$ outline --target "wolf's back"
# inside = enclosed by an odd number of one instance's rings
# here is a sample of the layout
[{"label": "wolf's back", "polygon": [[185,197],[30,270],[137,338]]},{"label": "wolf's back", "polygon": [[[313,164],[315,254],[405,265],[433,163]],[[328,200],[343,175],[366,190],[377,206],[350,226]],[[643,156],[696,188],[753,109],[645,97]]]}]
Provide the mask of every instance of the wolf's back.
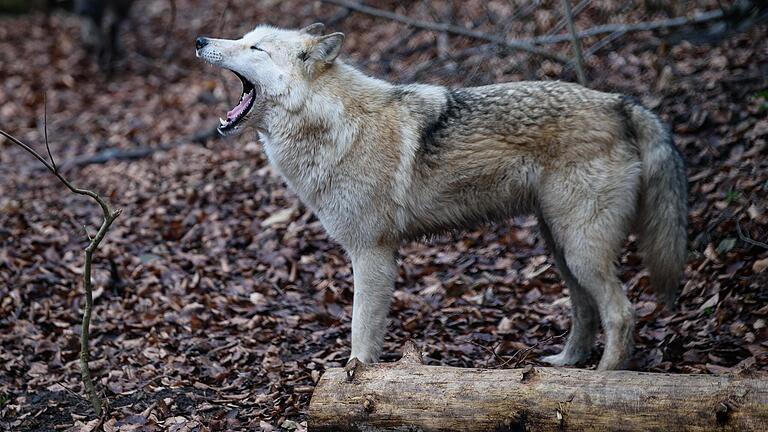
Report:
[{"label": "wolf's back", "polygon": [[657,116],[630,98],[623,98],[622,104],[629,121],[628,127],[631,138],[635,140],[640,152],[642,161],[642,188],[640,198],[638,218],[640,249],[650,274],[650,279],[659,300],[665,304],[669,309],[674,310],[687,253],[687,179],[685,163],[682,155],[674,144],[670,132]]}]

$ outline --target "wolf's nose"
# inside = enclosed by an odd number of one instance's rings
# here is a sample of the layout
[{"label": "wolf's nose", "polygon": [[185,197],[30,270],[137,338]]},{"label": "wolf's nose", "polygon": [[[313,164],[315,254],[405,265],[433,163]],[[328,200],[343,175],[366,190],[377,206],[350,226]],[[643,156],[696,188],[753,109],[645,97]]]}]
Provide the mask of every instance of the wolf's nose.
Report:
[{"label": "wolf's nose", "polygon": [[199,50],[206,46],[208,43],[208,39],[203,37],[198,37],[195,42],[196,49]]}]

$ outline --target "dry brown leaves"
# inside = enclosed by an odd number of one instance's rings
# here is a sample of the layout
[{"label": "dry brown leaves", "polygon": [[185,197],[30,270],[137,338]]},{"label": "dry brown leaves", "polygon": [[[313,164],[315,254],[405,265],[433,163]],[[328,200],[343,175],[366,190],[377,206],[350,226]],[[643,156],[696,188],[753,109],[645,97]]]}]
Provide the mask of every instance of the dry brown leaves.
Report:
[{"label": "dry brown leaves", "polygon": [[[350,262],[267,164],[252,134],[239,139],[184,146],[138,161],[96,165],[71,172],[68,177],[103,194],[124,211],[96,259],[96,304],[92,333],[92,370],[112,409],[104,430],[305,430],[307,401],[323,369],[342,365],[348,355],[352,292]],[[632,239],[620,260],[622,276],[639,315],[633,369],[690,373],[722,373],[737,370],[768,370],[768,250],[743,239],[766,242],[768,235],[768,92],[768,31],[761,26],[713,45],[667,44],[649,34],[628,35],[587,60],[594,87],[637,95],[669,121],[689,165],[691,196],[691,253],[678,314],[670,314],[657,307]],[[199,34],[239,35],[259,21],[294,27],[337,16],[339,9],[310,2],[231,1],[231,9],[222,16],[222,2],[179,1],[179,24],[172,40],[163,40],[167,1],[140,1],[125,37],[127,53],[114,80],[106,81],[78,45],[76,19],[55,14],[46,28],[42,14],[0,19],[0,126],[31,143],[41,143],[42,95],[47,88],[53,149],[60,161],[101,150],[163,144],[210,127],[239,91],[236,82],[193,59],[193,39]],[[20,151],[2,142],[0,158],[0,430],[88,430],[94,426],[87,402],[82,399],[77,364],[79,319],[83,299],[77,283],[85,240],[83,225],[92,226],[99,216],[85,200],[72,198]],[[406,337],[418,341],[428,363],[472,367],[508,367],[530,363],[557,350],[569,325],[567,296],[531,218],[521,218],[496,226],[404,245],[384,360],[395,359]],[[346,54],[371,73],[393,79],[415,79],[453,84],[478,84],[526,78],[573,78],[573,71],[519,54],[503,55],[491,49],[470,50],[476,43],[451,36],[447,55],[440,56],[432,33],[407,31],[400,25],[353,14],[333,25],[348,34]],[[504,25],[511,36],[542,34],[559,22],[558,2],[547,2],[537,9],[515,2],[473,2],[456,2],[452,16],[443,3],[374,1],[373,5],[426,19],[443,18],[488,32]],[[653,12],[602,0],[579,15],[579,27],[614,21],[637,21],[684,11]],[[172,58],[149,58],[134,53],[160,53],[168,46]]]}]

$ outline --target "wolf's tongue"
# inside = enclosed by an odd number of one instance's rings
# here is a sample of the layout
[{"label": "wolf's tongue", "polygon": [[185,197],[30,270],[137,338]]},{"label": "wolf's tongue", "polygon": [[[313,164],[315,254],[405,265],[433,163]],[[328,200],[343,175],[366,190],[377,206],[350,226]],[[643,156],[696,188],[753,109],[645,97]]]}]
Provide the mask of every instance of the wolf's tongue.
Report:
[{"label": "wolf's tongue", "polygon": [[237,106],[227,113],[227,122],[238,118],[245,110],[249,105],[254,96],[254,92],[253,90],[247,94],[243,95],[241,100]]}]

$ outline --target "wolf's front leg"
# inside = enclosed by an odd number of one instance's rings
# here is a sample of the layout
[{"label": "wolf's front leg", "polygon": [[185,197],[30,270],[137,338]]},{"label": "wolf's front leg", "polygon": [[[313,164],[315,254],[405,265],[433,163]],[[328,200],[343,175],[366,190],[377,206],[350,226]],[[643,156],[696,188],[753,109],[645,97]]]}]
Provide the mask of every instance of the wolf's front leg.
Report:
[{"label": "wolf's front leg", "polygon": [[397,273],[394,248],[377,247],[351,253],[354,279],[354,290],[352,324],[352,344],[351,359],[355,358],[364,363],[370,363],[378,361],[382,348],[384,336],[386,331],[388,314]]}]

